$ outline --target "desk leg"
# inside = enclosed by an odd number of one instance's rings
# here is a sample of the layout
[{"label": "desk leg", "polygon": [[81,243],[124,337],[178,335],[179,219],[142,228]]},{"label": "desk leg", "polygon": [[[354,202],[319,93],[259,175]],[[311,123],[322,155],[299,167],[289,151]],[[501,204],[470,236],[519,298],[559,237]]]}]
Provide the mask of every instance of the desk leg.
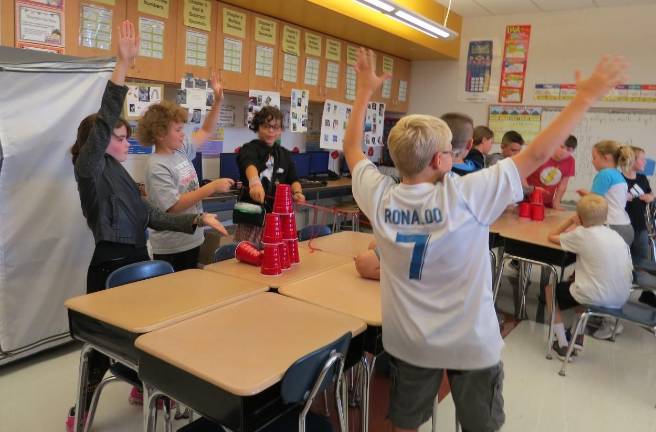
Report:
[{"label": "desk leg", "polygon": [[82,432],[84,429],[84,421],[86,406],[86,400],[87,394],[89,365],[88,364],[90,352],[94,349],[88,344],[84,344],[81,350],[80,357],[78,383],[74,431],[77,432]]},{"label": "desk leg", "polygon": [[340,423],[340,428],[341,432],[348,432],[349,428],[348,411],[348,382],[347,377],[345,372],[342,371],[341,378],[337,380],[335,391],[335,398],[338,412],[338,416]]},{"label": "desk leg", "polygon": [[362,400],[361,404],[362,422],[362,432],[368,432],[369,420],[370,391],[370,388],[372,376],[374,370],[377,357],[372,354],[371,364],[365,355],[362,356]]}]

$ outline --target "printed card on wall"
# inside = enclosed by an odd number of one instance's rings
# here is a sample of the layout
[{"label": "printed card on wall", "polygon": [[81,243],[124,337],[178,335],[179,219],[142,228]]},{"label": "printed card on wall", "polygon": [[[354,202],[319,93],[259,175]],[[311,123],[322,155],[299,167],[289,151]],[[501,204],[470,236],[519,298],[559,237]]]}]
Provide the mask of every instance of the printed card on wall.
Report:
[{"label": "printed card on wall", "polygon": [[252,122],[254,115],[258,112],[265,106],[274,106],[280,108],[280,93],[276,92],[271,92],[259,90],[249,90],[249,98],[247,118],[247,123],[249,127]]},{"label": "printed card on wall", "polygon": [[499,102],[504,103],[522,103],[525,83],[526,73],[531,27],[530,25],[511,25],[506,28],[503,60],[502,63],[501,78],[499,94]]},{"label": "printed card on wall", "polygon": [[380,152],[376,152],[376,147],[383,146],[383,137],[385,108],[385,103],[375,102],[370,102],[368,105],[365,118],[363,145],[363,150],[369,159],[377,162],[376,155],[380,156]]},{"label": "printed card on wall", "polygon": [[505,105],[490,105],[488,121],[488,126],[493,130],[495,142],[500,143],[503,134],[510,130],[514,130],[520,133],[527,143],[530,143],[539,133],[541,129],[542,107],[532,106]]},{"label": "printed card on wall", "polygon": [[80,45],[85,47],[102,49],[107,50],[111,49],[112,23],[113,10],[93,5],[89,5],[81,4],[80,34]]},{"label": "printed card on wall", "polygon": [[162,85],[131,83],[127,83],[128,91],[125,102],[124,112],[128,119],[135,119],[141,117],[148,107],[162,101],[163,91],[164,89]]},{"label": "printed card on wall", "polygon": [[291,99],[290,104],[291,108],[290,119],[290,128],[291,132],[304,133],[307,131],[308,115],[309,94],[307,90],[291,89]]},{"label": "printed card on wall", "polygon": [[65,43],[63,2],[56,3],[53,7],[49,6],[17,1],[16,4],[16,46],[20,48],[25,48],[52,52],[63,53]]},{"label": "printed card on wall", "polygon": [[459,101],[468,102],[484,102],[493,103],[497,101],[498,96],[502,53],[501,52],[501,42],[497,39],[490,39],[488,40],[472,40],[467,43],[468,49],[466,58],[461,58],[459,65],[459,72],[460,80],[458,90],[458,97]]},{"label": "printed card on wall", "polygon": [[[601,99],[605,102],[651,103],[656,103],[656,85],[652,84],[623,84],[617,86],[608,94]],[[576,84],[566,84],[536,83],[533,98],[542,101],[555,101],[557,100],[564,101],[573,99],[576,92]]]},{"label": "printed card on wall", "polygon": [[322,118],[320,147],[326,149],[343,151],[343,146],[344,132],[352,110],[352,106],[347,104],[328,99],[325,103]]}]

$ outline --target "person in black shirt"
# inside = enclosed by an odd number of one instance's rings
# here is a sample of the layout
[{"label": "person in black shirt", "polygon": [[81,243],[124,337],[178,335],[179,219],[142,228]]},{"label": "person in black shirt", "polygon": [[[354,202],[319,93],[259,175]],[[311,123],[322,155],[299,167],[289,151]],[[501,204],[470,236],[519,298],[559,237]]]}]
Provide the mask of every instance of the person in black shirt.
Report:
[{"label": "person in black shirt", "polygon": [[473,147],[465,158],[465,161],[472,161],[478,169],[486,168],[485,161],[485,157],[491,150],[494,139],[494,133],[489,127],[481,125],[474,128],[473,137]]},{"label": "person in black shirt", "polygon": [[[305,200],[290,152],[279,144],[278,140],[282,133],[282,113],[277,107],[265,106],[255,114],[250,129],[257,133],[258,138],[243,145],[238,154],[237,161],[239,167],[241,180],[246,187],[242,189],[239,199],[240,202],[263,204],[268,213],[272,210],[276,184],[290,184],[294,201],[302,204]],[[234,237],[237,242],[247,240],[259,245],[262,227],[238,222]]]}]

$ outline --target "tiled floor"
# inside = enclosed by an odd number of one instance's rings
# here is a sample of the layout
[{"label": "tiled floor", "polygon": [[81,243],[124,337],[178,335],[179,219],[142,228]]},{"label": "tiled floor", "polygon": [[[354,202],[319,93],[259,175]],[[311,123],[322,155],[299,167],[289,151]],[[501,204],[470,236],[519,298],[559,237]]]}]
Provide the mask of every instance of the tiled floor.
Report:
[{"label": "tiled floor", "polygon": [[[504,384],[505,409],[507,417],[503,432],[608,431],[656,432],[656,338],[644,330],[627,325],[624,333],[613,343],[586,338],[585,353],[568,367],[568,377],[559,377],[560,360],[545,360],[544,351],[546,332],[545,326],[524,320],[505,338],[506,346],[503,355],[506,377]],[[0,369],[0,431],[63,431],[66,411],[73,401],[77,374],[78,358],[77,346],[68,346]],[[119,383],[108,386],[101,400],[93,430],[100,432],[128,432],[141,430],[141,410],[127,403],[129,388],[126,384]],[[387,398],[387,384],[384,378],[377,377],[373,385],[372,432],[388,432],[389,424],[385,421]],[[454,430],[454,409],[451,399],[448,395],[439,405],[438,428],[440,432]],[[534,316],[536,288],[529,295],[529,315]],[[509,304],[504,290],[504,297],[500,298],[502,308]],[[430,423],[421,428],[422,432],[431,431]],[[355,430],[356,417],[352,415]]]}]

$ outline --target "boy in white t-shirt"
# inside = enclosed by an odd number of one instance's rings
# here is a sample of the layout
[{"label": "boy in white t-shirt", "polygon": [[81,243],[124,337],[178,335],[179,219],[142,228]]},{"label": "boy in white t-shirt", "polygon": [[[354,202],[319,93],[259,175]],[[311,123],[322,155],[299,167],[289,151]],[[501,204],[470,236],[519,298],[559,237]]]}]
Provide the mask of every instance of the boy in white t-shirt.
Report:
[{"label": "boy in white t-shirt", "polygon": [[[617,232],[605,225],[608,212],[608,203],[604,197],[594,194],[590,194],[583,197],[577,204],[577,214],[565,222],[554,232],[549,235],[549,240],[561,246],[563,250],[576,253],[575,276],[573,280],[559,283],[556,287],[555,293],[556,301],[554,325],[553,331],[556,337],[552,349],[561,360],[565,358],[569,342],[567,339],[560,311],[587,304],[620,309],[628,299],[632,281],[632,263],[628,245]],[[551,309],[553,290],[548,285],[545,290],[548,308]],[[583,342],[582,337],[575,342],[575,350],[582,349]]]},{"label": "boy in white t-shirt", "polygon": [[621,60],[604,58],[588,80],[577,80],[578,92],[574,99],[548,127],[522,152],[487,169],[462,177],[449,173],[452,163],[451,132],[444,121],[428,115],[414,115],[403,117],[390,132],[388,143],[391,156],[402,177],[400,184],[381,174],[361,151],[365,113],[370,97],[390,75],[376,76],[374,54],[361,48],[358,54],[356,98],[344,139],[344,153],[352,175],[352,188],[355,199],[372,224],[381,261],[381,294],[384,347],[391,357],[392,380],[389,416],[396,431],[413,431],[430,418],[434,399],[440,386],[443,370],[447,371],[458,416],[466,432],[498,431],[504,421],[502,390],[503,372],[501,361],[502,342],[492,297],[492,285],[488,246],[489,225],[500,216],[509,203],[523,199],[522,180],[548,159],[566,138],[591,105],[621,81],[625,65]]}]

